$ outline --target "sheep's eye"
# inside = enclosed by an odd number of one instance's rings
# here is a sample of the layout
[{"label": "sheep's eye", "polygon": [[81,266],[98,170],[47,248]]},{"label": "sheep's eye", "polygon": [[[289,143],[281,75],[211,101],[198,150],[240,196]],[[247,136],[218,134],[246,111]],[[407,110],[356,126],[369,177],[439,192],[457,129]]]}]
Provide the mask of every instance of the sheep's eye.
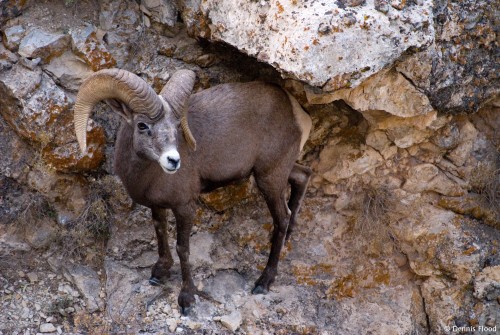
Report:
[{"label": "sheep's eye", "polygon": [[144,131],[149,130],[148,124],[147,126],[145,123],[141,122],[140,121],[137,125],[137,126],[140,131]]}]

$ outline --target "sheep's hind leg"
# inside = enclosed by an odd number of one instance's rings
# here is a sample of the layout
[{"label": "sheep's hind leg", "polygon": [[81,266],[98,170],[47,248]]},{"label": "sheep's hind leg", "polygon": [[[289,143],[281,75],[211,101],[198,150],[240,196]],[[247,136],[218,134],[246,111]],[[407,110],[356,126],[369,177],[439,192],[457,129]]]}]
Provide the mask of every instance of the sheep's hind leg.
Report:
[{"label": "sheep's hind leg", "polygon": [[312,172],[312,170],[308,167],[297,164],[295,164],[289,177],[288,180],[291,186],[291,194],[288,203],[291,213],[290,221],[288,227],[285,240],[288,241],[294,228],[296,224],[297,216],[301,206]]},{"label": "sheep's hind leg", "polygon": [[266,294],[269,290],[270,285],[274,282],[278,269],[279,258],[284,241],[290,217],[289,210],[286,202],[285,191],[286,181],[282,187],[276,184],[276,179],[272,178],[268,178],[264,180],[256,178],[259,188],[264,195],[267,204],[273,218],[274,229],[273,230],[271,250],[267,264],[263,272],[257,281],[256,281],[254,289],[252,291],[253,294]]},{"label": "sheep's hind leg", "polygon": [[173,259],[169,249],[167,227],[167,217],[166,210],[162,208],[152,208],[152,215],[158,243],[158,249],[159,259],[154,265],[152,269],[152,273],[149,281],[151,285],[158,285],[162,283],[164,279],[169,278],[169,270],[173,263]]},{"label": "sheep's hind leg", "polygon": [[195,207],[193,203],[173,209],[176,221],[177,233],[177,246],[176,248],[180,261],[182,276],[182,287],[178,299],[179,306],[181,307],[181,312],[183,315],[187,315],[195,301],[194,295],[197,291],[194,285],[191,273],[191,268],[189,262],[189,255],[190,243],[189,243],[191,228],[195,213]]}]

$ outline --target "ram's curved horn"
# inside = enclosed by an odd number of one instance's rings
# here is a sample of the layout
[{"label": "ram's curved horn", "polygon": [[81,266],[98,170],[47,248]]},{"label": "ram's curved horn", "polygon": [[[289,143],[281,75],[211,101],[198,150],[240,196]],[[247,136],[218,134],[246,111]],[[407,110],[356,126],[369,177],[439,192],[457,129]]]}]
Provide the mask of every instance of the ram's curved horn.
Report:
[{"label": "ram's curved horn", "polygon": [[162,103],[152,88],[143,80],[134,74],[125,70],[117,69],[104,69],[93,74],[84,81],[79,90],[76,100],[74,110],[74,122],[75,130],[79,145],[83,153],[86,149],[86,130],[89,117],[93,108],[99,101],[109,99],[116,99],[124,103],[135,113],[143,114],[155,119],[162,115],[163,111]]},{"label": "ram's curved horn", "polygon": [[188,107],[187,102],[193,89],[196,77],[195,72],[188,70],[180,70],[175,72],[159,94],[164,99],[163,102],[169,105],[181,123],[181,127],[186,140],[192,150],[196,150],[196,141],[188,125],[187,116]]}]

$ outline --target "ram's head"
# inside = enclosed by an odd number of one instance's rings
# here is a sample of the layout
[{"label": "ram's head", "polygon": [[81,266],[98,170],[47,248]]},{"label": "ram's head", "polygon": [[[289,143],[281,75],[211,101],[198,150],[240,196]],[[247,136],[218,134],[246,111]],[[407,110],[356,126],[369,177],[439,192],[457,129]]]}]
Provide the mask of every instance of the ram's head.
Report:
[{"label": "ram's head", "polygon": [[79,90],[74,110],[74,120],[75,130],[79,145],[82,152],[86,152],[86,132],[88,120],[94,106],[100,101],[104,101],[127,122],[133,132],[133,145],[136,152],[139,156],[158,162],[167,173],[174,173],[180,168],[180,156],[178,151],[177,130],[180,125],[188,144],[194,151],[196,147],[196,142],[188,126],[187,119],[187,101],[192,91],[195,79],[194,71],[182,70],[176,72],[158,95],[144,80],[130,72],[118,69],[105,69],[95,73],[85,80]]}]

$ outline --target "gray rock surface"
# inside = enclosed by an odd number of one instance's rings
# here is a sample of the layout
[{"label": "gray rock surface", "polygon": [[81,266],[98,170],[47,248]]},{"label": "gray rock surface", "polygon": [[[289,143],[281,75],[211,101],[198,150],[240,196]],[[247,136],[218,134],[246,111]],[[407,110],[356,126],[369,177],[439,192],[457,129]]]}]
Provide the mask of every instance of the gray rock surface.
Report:
[{"label": "gray rock surface", "polygon": [[[202,1],[199,6],[201,14],[207,22],[198,32],[203,37],[228,43],[264,62],[272,64],[286,76],[291,76],[328,91],[346,87],[355,87],[371,75],[377,72],[400,57],[407,49],[424,47],[433,41],[434,35],[432,20],[432,1],[421,1],[416,4],[403,5],[399,8],[391,7],[384,13],[376,10],[373,2],[359,2],[359,6],[350,6],[341,1],[326,3],[319,1],[302,2],[292,1],[257,1],[253,2],[239,1]],[[189,12],[185,15],[196,15],[196,12]]]},{"label": "gray rock surface", "polygon": [[65,276],[76,286],[83,296],[85,300],[87,310],[91,313],[104,309],[104,303],[99,295],[101,292],[101,286],[99,277],[97,273],[89,267],[81,265],[68,264],[64,266]]},{"label": "gray rock surface", "polygon": [[24,27],[20,25],[16,25],[16,26],[9,27],[3,30],[2,36],[4,45],[10,50],[15,52],[18,49],[22,39],[24,37],[25,31]]},{"label": "gray rock surface", "polygon": [[458,3],[449,0],[435,1],[339,1],[333,2],[311,1],[307,3],[294,1],[211,1],[190,0],[181,2],[184,6],[183,17],[193,35],[230,44],[242,51],[272,65],[286,77],[297,78],[326,92],[356,87],[373,74],[396,63],[397,69],[426,94],[433,107],[445,111],[457,112],[477,110],[483,102],[495,96],[500,90],[500,56],[497,34],[499,1],[462,1]]},{"label": "gray rock surface", "polygon": [[44,61],[48,61],[52,57],[62,54],[67,47],[69,42],[69,38],[67,35],[55,33],[51,33],[38,29],[34,29],[29,32],[26,35],[21,41],[19,47],[19,54],[24,57],[31,58],[40,58]]},{"label": "gray rock surface", "polygon": [[72,53],[67,51],[59,57],[53,58],[49,64],[43,67],[45,71],[49,73],[56,83],[57,83],[66,89],[72,92],[77,92],[84,79],[92,73],[90,68],[83,60]]},{"label": "gray rock surface", "polygon": [[228,329],[233,333],[237,331],[241,324],[242,320],[241,313],[238,311],[236,311],[232,313],[231,314],[220,317],[220,322]]}]

